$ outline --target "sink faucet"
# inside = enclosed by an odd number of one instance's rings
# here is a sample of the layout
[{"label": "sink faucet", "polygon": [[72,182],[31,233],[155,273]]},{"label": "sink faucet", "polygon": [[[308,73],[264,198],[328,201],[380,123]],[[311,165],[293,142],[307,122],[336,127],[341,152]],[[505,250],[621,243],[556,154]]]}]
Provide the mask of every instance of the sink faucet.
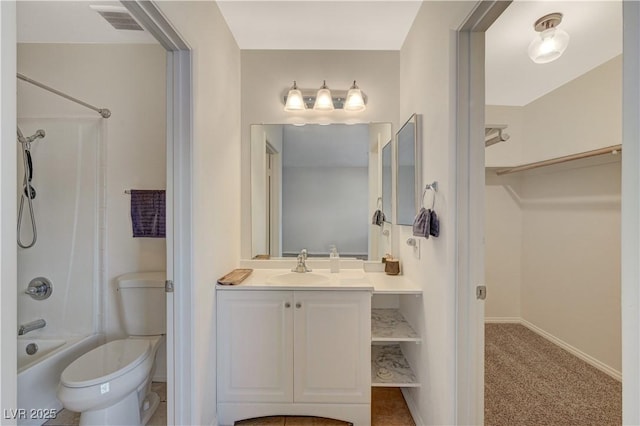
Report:
[{"label": "sink faucet", "polygon": [[300,273],[311,272],[312,270],[311,269],[307,267],[306,263],[307,255],[307,251],[306,249],[302,249],[300,253],[297,257],[297,266],[290,271]]},{"label": "sink faucet", "polygon": [[23,335],[31,331],[33,331],[37,329],[44,328],[46,325],[46,321],[43,319],[39,319],[20,325],[18,332],[18,335]]}]

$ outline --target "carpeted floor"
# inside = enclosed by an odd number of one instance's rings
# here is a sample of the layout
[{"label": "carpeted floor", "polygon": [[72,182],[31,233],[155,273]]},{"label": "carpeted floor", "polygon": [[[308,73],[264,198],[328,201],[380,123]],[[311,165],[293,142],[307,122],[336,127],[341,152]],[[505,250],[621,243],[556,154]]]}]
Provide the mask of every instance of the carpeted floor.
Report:
[{"label": "carpeted floor", "polygon": [[551,425],[555,426],[622,425],[622,392],[621,383],[591,366],[523,326],[518,324],[485,324],[485,426],[531,426]]}]

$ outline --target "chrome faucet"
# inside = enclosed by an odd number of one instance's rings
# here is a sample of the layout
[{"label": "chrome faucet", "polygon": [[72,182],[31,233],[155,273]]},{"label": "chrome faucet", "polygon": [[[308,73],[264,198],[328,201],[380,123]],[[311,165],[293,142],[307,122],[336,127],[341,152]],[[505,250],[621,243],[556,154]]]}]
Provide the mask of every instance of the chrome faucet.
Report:
[{"label": "chrome faucet", "polygon": [[300,253],[297,257],[297,266],[290,271],[300,273],[311,272],[312,270],[311,269],[307,267],[306,263],[307,255],[307,251],[306,249],[302,249]]},{"label": "chrome faucet", "polygon": [[43,319],[39,319],[20,325],[18,332],[18,335],[23,335],[29,332],[33,331],[37,329],[44,328],[46,325],[46,321]]}]

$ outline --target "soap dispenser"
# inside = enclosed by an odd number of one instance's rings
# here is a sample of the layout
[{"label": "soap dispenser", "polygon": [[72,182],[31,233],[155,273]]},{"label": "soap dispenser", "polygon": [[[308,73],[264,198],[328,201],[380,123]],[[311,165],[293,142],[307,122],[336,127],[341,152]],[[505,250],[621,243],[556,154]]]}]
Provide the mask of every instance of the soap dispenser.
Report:
[{"label": "soap dispenser", "polygon": [[330,266],[330,272],[333,273],[338,273],[339,271],[339,255],[337,249],[335,245],[331,245],[330,248],[329,260]]}]

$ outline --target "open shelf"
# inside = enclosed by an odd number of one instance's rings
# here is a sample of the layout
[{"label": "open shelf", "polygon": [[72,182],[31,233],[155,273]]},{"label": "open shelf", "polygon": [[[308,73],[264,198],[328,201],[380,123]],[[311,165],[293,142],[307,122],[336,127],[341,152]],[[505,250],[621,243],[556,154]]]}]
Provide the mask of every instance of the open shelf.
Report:
[{"label": "open shelf", "polygon": [[419,342],[422,340],[402,315],[398,309],[371,309],[372,339],[373,342],[399,342],[403,341],[412,342]]},{"label": "open shelf", "polygon": [[[408,363],[401,350],[400,345],[395,344],[391,345],[372,345],[371,350],[371,382],[373,387],[420,387],[420,384]],[[385,369],[390,373],[389,377],[381,377],[378,373],[381,369]]]}]

